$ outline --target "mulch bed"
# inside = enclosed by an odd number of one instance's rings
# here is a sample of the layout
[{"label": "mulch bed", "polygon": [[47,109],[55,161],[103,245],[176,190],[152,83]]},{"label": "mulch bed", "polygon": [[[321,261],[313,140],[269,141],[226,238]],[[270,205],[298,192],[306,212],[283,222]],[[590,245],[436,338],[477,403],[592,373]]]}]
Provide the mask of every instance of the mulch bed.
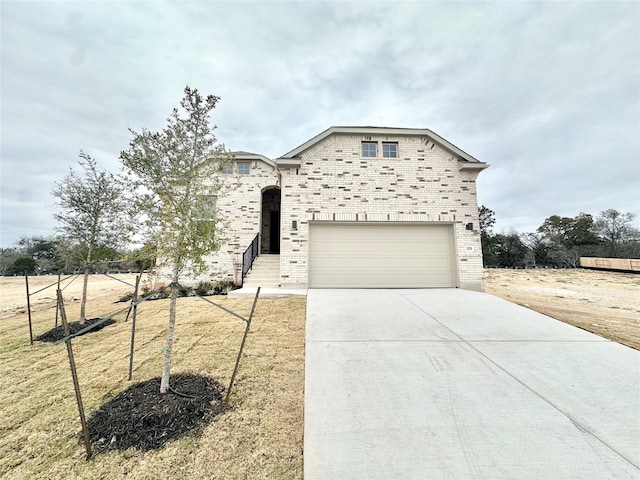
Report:
[{"label": "mulch bed", "polygon": [[170,377],[170,391],[165,394],[160,394],[160,377],[133,385],[119,394],[101,407],[87,421],[91,441],[97,451],[124,450],[133,447],[146,451],[160,448],[172,439],[178,438],[193,430],[197,430],[210,422],[229,408],[222,400],[223,387],[210,378],[194,374],[177,374]]},{"label": "mulch bed", "polygon": [[[63,326],[60,325],[36,337],[36,340],[44,342],[50,342],[52,343],[65,338]],[[69,333],[74,334],[83,329],[104,319],[100,318],[93,318],[91,319],[86,319],[84,325],[80,325],[79,321],[68,323]],[[115,319],[108,319],[103,323],[84,333],[81,335],[84,335],[98,331],[107,326],[115,323]]]}]

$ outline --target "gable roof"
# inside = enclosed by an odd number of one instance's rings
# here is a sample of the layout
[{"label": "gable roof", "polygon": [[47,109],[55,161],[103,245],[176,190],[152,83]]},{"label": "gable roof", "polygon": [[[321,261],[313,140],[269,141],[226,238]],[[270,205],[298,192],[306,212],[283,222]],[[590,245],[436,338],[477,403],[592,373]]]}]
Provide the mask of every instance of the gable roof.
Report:
[{"label": "gable roof", "polygon": [[234,158],[234,160],[259,160],[264,162],[270,166],[275,168],[275,162],[268,158],[263,155],[249,152],[241,151],[235,151],[233,152],[229,152]]},{"label": "gable roof", "polygon": [[297,158],[301,154],[326,138],[333,134],[350,134],[373,135],[402,136],[426,136],[433,142],[463,161],[479,164],[476,168],[487,168],[488,164],[481,162],[430,130],[426,129],[401,128],[389,127],[354,126],[333,126],[322,132],[301,145],[280,157],[277,161]]}]

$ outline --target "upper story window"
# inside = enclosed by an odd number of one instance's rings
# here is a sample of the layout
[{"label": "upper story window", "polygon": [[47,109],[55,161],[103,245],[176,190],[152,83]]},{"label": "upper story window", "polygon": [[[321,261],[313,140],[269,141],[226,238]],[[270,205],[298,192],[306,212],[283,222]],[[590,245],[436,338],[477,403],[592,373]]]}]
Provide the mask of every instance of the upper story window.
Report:
[{"label": "upper story window", "polygon": [[229,175],[233,174],[233,166],[231,165],[227,165],[229,166],[225,166],[222,171],[222,174]]},{"label": "upper story window", "polygon": [[377,142],[362,142],[362,157],[376,157],[377,155]]},{"label": "upper story window", "polygon": [[398,143],[396,142],[384,142],[382,143],[383,153],[383,158],[398,158]]},{"label": "upper story window", "polygon": [[246,175],[250,174],[250,171],[251,167],[250,162],[238,162],[237,165],[237,170],[238,174]]}]

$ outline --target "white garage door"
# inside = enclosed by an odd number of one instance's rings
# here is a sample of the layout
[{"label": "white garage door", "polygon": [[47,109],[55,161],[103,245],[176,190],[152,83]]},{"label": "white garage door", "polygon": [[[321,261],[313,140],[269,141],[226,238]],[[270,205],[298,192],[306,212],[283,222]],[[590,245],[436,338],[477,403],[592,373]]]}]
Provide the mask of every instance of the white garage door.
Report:
[{"label": "white garage door", "polygon": [[309,235],[309,286],[316,288],[408,288],[431,287],[454,287],[456,282],[453,248],[453,227],[449,225],[435,225],[396,223],[347,224],[343,223],[311,223]]}]

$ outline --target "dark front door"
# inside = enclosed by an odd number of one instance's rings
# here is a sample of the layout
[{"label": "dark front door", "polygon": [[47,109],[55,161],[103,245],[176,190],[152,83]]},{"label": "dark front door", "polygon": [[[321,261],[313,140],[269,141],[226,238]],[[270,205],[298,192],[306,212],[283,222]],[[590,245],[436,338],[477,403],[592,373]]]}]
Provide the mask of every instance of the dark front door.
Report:
[{"label": "dark front door", "polygon": [[270,226],[270,232],[269,253],[276,254],[280,254],[280,211],[271,211]]}]

